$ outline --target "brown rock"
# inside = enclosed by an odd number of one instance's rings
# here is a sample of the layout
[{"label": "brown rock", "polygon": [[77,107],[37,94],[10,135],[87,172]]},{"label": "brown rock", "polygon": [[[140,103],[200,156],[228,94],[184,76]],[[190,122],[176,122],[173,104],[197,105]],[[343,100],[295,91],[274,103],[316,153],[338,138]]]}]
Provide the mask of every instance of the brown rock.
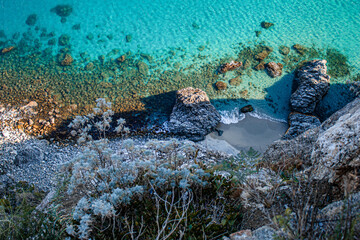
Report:
[{"label": "brown rock", "polygon": [[265,63],[263,62],[261,62],[253,68],[258,71],[260,70],[264,70],[265,68]]},{"label": "brown rock", "polygon": [[230,85],[234,86],[238,86],[242,83],[242,79],[240,79],[239,75],[238,77],[232,78],[230,81]]},{"label": "brown rock", "polygon": [[85,67],[85,70],[90,71],[94,69],[94,64],[92,62],[88,63]]},{"label": "brown rock", "polygon": [[123,55],[121,56],[115,60],[119,63],[123,63],[126,59],[126,57],[127,56]]},{"label": "brown rock", "polygon": [[66,53],[67,54],[63,55],[63,57],[61,61],[60,60],[60,65],[63,66],[68,66],[72,64],[73,60],[72,56],[70,54]]},{"label": "brown rock", "polygon": [[303,55],[306,53],[307,49],[306,47],[299,44],[295,44],[294,46],[293,44],[293,47],[296,51],[298,54]]},{"label": "brown rock", "polygon": [[271,52],[272,51],[263,50],[263,51],[255,55],[255,59],[261,61],[265,59]]},{"label": "brown rock", "polygon": [[283,55],[288,55],[290,52],[290,48],[285,46],[280,46],[279,48],[279,52]]},{"label": "brown rock", "polygon": [[11,47],[4,48],[1,50],[1,54],[3,54],[7,53],[11,51],[16,47],[14,46],[9,46]]},{"label": "brown rock", "polygon": [[274,24],[270,22],[266,22],[265,21],[261,22],[261,27],[267,29],[273,26]]},{"label": "brown rock", "polygon": [[227,88],[227,84],[226,83],[222,81],[217,81],[219,82],[215,82],[217,83],[215,84],[217,89],[220,90],[225,90]]},{"label": "brown rock", "polygon": [[232,61],[229,63],[222,64],[221,66],[220,66],[218,71],[221,73],[226,73],[227,71],[231,71],[236,69],[242,66],[242,62]]},{"label": "brown rock", "polygon": [[266,68],[267,72],[270,76],[274,78],[280,76],[281,76],[282,72],[283,65],[281,63],[269,62],[270,63],[266,64]]}]

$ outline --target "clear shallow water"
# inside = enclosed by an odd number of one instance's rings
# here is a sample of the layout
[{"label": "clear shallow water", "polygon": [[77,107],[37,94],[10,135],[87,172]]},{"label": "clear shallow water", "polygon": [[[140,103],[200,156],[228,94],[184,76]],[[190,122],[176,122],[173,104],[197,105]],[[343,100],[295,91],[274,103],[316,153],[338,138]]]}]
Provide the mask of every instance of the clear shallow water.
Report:
[{"label": "clear shallow water", "polygon": [[[158,61],[148,63],[151,72],[173,69],[175,63],[180,64],[180,69],[193,64],[193,72],[208,63],[219,63],[220,58],[234,59],[240,50],[239,43],[252,46],[264,41],[266,45],[275,48],[271,55],[271,60],[280,61],[282,57],[277,50],[280,45],[292,46],[297,43],[322,49],[335,48],[347,57],[353,75],[359,71],[360,58],[358,54],[360,47],[360,2],[355,0],[315,0],[311,1],[289,0],[262,1],[258,0],[224,0],[220,1],[200,0],[196,1],[190,0],[174,1],[166,0],[116,1],[107,0],[101,1],[91,0],[63,1],[33,0],[0,0],[0,30],[3,29],[8,41],[16,33],[30,32],[34,40],[41,43],[40,49],[48,48],[48,40],[39,37],[41,31],[54,32],[56,40],[62,33],[70,36],[71,53],[75,60],[82,66],[101,55],[106,55],[106,60],[114,56],[107,55],[115,48],[121,53],[131,52],[148,54]],[[292,74],[273,79],[261,71],[242,76],[242,84],[238,87],[232,87],[223,92],[208,93],[217,108],[230,111],[245,104],[253,104],[259,111],[279,119],[286,119],[289,110],[288,101],[290,95]],[[66,22],[62,23],[57,15],[49,10],[59,4],[70,4],[74,11],[66,18]],[[35,26],[26,26],[25,21],[30,14],[38,14]],[[336,89],[331,91],[327,100],[328,105],[332,105],[338,95]],[[276,24],[268,30],[260,27],[261,21],[268,21]],[[56,45],[50,46],[54,56],[63,47]],[[220,80],[227,81],[236,75],[228,72],[226,76],[221,76]],[[238,93],[245,89],[248,93],[245,101]],[[341,84],[349,77],[332,80]],[[127,43],[125,35],[132,35],[132,40]],[[72,29],[75,24],[80,24],[80,30]],[[86,60],[82,61],[81,53],[86,53]],[[261,31],[260,37],[256,36],[255,31]],[[92,34],[93,39],[89,40],[88,34]],[[271,101],[264,101],[266,97]]]}]

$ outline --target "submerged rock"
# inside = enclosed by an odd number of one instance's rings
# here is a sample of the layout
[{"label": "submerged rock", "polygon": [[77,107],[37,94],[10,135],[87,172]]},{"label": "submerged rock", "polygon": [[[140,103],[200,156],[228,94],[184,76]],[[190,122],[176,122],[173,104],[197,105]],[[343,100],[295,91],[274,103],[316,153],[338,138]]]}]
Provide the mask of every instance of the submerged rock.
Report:
[{"label": "submerged rock", "polygon": [[52,12],[56,13],[58,16],[63,17],[67,17],[72,13],[73,9],[71,5],[66,5],[67,4],[63,5],[58,5],[50,10]]},{"label": "submerged rock", "polygon": [[15,46],[11,46],[6,48],[1,49],[1,54],[4,54],[9,52],[13,50],[14,50]]},{"label": "submerged rock", "polygon": [[308,114],[313,114],[317,103],[319,102],[328,91],[330,87],[330,76],[326,74],[327,71],[326,60],[313,60],[308,62],[302,67],[296,71],[295,76],[295,82],[298,86],[297,90],[291,95],[290,103],[293,110],[301,113]]},{"label": "submerged rock", "polygon": [[199,141],[203,140],[206,135],[215,130],[221,119],[220,115],[213,105],[211,104],[209,99],[206,93],[200,89],[196,89],[189,87],[177,91],[176,98],[176,103],[171,114],[169,123],[168,124],[169,129],[172,133],[185,136],[194,141]]},{"label": "submerged rock", "polygon": [[238,86],[242,83],[242,79],[238,76],[238,77],[233,78],[229,81],[230,85],[234,86]]},{"label": "submerged rock", "polygon": [[128,42],[128,43],[132,41],[132,35],[126,35],[126,42]]},{"label": "submerged rock", "polygon": [[215,83],[217,89],[220,90],[225,90],[227,88],[227,84],[226,83],[222,81],[219,81]]},{"label": "submerged rock", "polygon": [[290,52],[290,48],[285,46],[280,46],[279,48],[279,52],[283,55],[288,55]]},{"label": "submerged rock", "polygon": [[264,70],[265,68],[265,62],[261,61],[263,62],[261,62],[254,67],[255,70],[259,71],[260,70]]},{"label": "submerged rock", "polygon": [[70,41],[70,36],[66,34],[62,34],[59,38],[58,43],[60,46],[64,46],[69,45]]},{"label": "submerged rock", "polygon": [[267,29],[273,26],[274,24],[270,22],[266,22],[265,21],[261,22],[261,27]]},{"label": "submerged rock", "polygon": [[266,69],[268,74],[273,78],[280,76],[281,76],[282,72],[283,65],[281,63],[269,62],[270,63],[266,64]]},{"label": "submerged rock", "polygon": [[64,54],[60,54],[59,57],[59,61],[61,66],[68,66],[72,64],[73,60],[72,56],[68,53]]},{"label": "submerged rock", "polygon": [[33,14],[29,15],[26,21],[26,24],[30,26],[34,26],[36,23],[37,19],[37,15],[36,14]]},{"label": "submerged rock", "polygon": [[293,44],[293,47],[296,51],[298,54],[303,55],[307,52],[307,48],[306,47],[299,44],[295,44],[294,46]]},{"label": "submerged rock", "polygon": [[226,73],[227,71],[231,71],[236,69],[242,66],[242,62],[232,61],[230,63],[226,63],[221,65],[218,70],[221,73]]},{"label": "submerged rock", "polygon": [[289,124],[289,128],[283,137],[283,139],[288,139],[293,138],[297,136],[310,129],[320,126],[321,124],[320,120],[317,117],[294,112],[289,115],[289,120],[288,118]]}]

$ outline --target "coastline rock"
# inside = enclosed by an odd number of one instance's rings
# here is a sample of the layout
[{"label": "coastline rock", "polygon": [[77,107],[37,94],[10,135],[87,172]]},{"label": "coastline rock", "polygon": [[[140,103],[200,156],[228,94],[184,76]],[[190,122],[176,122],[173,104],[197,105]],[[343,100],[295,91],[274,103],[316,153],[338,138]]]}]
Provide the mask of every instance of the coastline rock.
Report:
[{"label": "coastline rock", "polygon": [[[291,164],[301,161],[304,166],[312,168],[313,174],[313,179],[326,181],[332,184],[338,184],[345,190],[347,185],[356,175],[356,171],[360,166],[360,99],[358,98],[348,104],[342,109],[332,115],[318,127],[306,131],[293,139],[287,140],[280,140],[269,146],[263,156],[263,161],[278,165],[284,162]],[[355,181],[353,183],[358,187],[359,183]]]},{"label": "coastline rock", "polygon": [[239,110],[243,113],[245,113],[254,111],[254,109],[252,105],[248,105],[243,107]]},{"label": "coastline rock", "polygon": [[262,23],[261,21],[261,27],[267,29],[273,26],[274,24],[270,22],[263,21]]},{"label": "coastline rock", "polygon": [[273,78],[280,76],[281,76],[282,72],[283,65],[280,63],[270,62],[266,64],[266,69],[268,74]]},{"label": "coastline rock", "polygon": [[203,140],[205,136],[214,130],[219,123],[221,119],[220,115],[213,105],[211,105],[210,101],[206,93],[200,89],[196,89],[189,87],[177,91],[176,98],[176,103],[171,114],[169,123],[168,124],[169,129],[172,133],[185,136],[194,141],[199,141]]},{"label": "coastline rock", "polygon": [[126,42],[128,43],[132,41],[132,35],[126,35]]},{"label": "coastline rock", "polygon": [[294,113],[290,113],[288,121],[290,126],[283,137],[283,139],[288,139],[293,138],[297,136],[310,129],[315,128],[321,125],[320,121],[317,117],[300,113],[292,112]]},{"label": "coastline rock", "polygon": [[300,112],[306,114],[312,114],[315,110],[316,105],[328,91],[330,87],[330,76],[326,74],[327,71],[326,60],[313,60],[308,62],[302,67],[296,71],[295,76],[295,82],[298,86],[297,90],[291,95],[290,103],[291,107],[294,111]]},{"label": "coastline rock", "polygon": [[225,90],[227,88],[227,84],[225,82],[221,81],[217,81],[215,84],[217,89],[220,90]]},{"label": "coastline rock", "polygon": [[227,71],[231,71],[236,69],[242,66],[242,62],[231,61],[230,63],[226,63],[221,65],[218,70],[221,73],[226,73]]}]

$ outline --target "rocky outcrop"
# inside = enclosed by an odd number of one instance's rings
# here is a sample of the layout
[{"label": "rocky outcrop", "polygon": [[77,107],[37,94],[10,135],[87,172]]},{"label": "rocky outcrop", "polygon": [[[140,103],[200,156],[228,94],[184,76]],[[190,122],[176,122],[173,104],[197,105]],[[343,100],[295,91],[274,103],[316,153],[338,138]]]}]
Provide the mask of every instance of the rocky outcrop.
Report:
[{"label": "rocky outcrop", "polygon": [[289,126],[290,126],[283,137],[283,139],[290,139],[297,136],[301,133],[302,133],[312,128],[320,126],[321,124],[320,120],[317,117],[300,113],[295,113],[295,112],[290,114],[288,118]]},{"label": "rocky outcrop", "polygon": [[226,71],[231,71],[236,69],[242,66],[242,62],[232,61],[230,63],[226,63],[221,65],[218,70],[219,73],[223,73],[221,74],[228,72]]},{"label": "rocky outcrop", "polygon": [[304,168],[310,168],[313,172],[313,179],[327,181],[333,184],[337,183],[345,189],[345,184],[359,184],[355,181],[358,176],[356,172],[360,165],[360,99],[357,98],[342,109],[335,113],[318,127],[307,131],[293,139],[289,140],[280,140],[269,146],[263,157],[266,162],[271,162],[279,166],[283,162],[288,162],[288,164],[295,164],[300,161]]},{"label": "rocky outcrop", "polygon": [[295,74],[294,83],[297,87],[296,91],[291,96],[290,105],[293,112],[289,115],[289,128],[284,138],[288,139],[292,137],[295,137],[307,130],[319,126],[320,121],[317,117],[313,116],[317,104],[329,90],[330,86],[330,76],[326,74],[327,71],[326,60],[314,60],[305,63],[302,67],[297,70]]},{"label": "rocky outcrop", "polygon": [[314,60],[308,62],[302,67],[296,71],[294,80],[298,87],[296,91],[291,95],[290,104],[292,109],[295,111],[306,114],[313,114],[315,109],[316,105],[328,91],[330,87],[330,76],[326,74],[327,71],[326,60]]},{"label": "rocky outcrop", "polygon": [[195,141],[199,141],[204,139],[205,135],[213,131],[220,121],[221,117],[217,110],[212,106],[208,97],[206,93],[200,89],[196,89],[189,87],[177,91],[176,98],[176,103],[171,114],[169,123],[168,124],[169,130],[173,133],[180,135],[184,135],[191,140]]}]

